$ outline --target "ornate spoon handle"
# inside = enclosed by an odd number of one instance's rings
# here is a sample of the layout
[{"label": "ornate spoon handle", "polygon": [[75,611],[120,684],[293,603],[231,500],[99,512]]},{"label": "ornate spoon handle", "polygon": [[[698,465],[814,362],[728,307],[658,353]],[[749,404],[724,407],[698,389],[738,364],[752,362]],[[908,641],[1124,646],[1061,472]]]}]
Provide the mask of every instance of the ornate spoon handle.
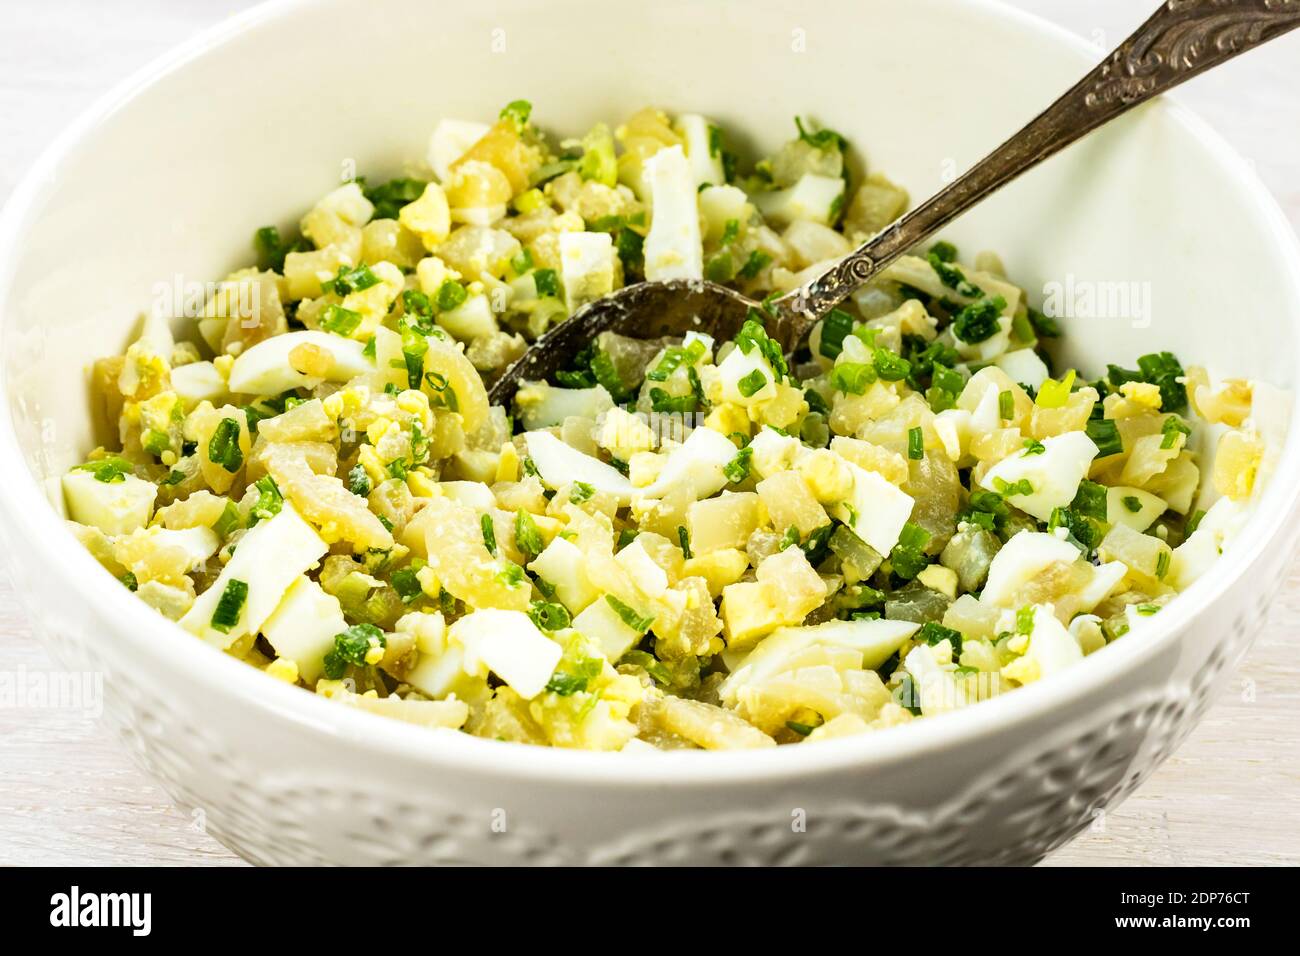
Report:
[{"label": "ornate spoon handle", "polygon": [[1168,0],[1108,57],[1031,122],[944,189],[882,231],[813,282],[776,300],[779,313],[771,329],[788,348],[796,344],[817,320],[886,265],[1015,178],[1108,121],[1200,73],[1300,26],[1300,0]]}]

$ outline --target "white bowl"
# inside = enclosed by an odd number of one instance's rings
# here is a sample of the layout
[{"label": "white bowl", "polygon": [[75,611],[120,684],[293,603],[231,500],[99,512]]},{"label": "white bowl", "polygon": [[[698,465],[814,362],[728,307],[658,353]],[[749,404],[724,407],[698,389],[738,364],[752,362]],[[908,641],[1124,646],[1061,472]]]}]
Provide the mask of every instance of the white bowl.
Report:
[{"label": "white bowl", "polygon": [[[1291,437],[1257,515],[1213,572],[1153,620],[1153,626],[1103,649],[1066,673],[965,711],[873,735],[758,753],[680,753],[644,756],[554,751],[427,731],[346,709],[280,683],[196,641],[137,601],[73,541],[50,502],[61,472],[95,444],[84,373],[91,359],[121,351],[160,283],[212,280],[248,260],[251,230],[268,221],[287,227],[343,174],[391,175],[419,156],[438,117],[484,118],[512,98],[529,97],[542,124],[568,135],[647,103],[700,110],[766,149],[789,137],[797,112],[838,128],[878,167],[923,197],[1041,108],[1100,55],[1076,39],[1012,10],[973,0],[599,3],[489,0],[456,8],[416,0],[275,2],[221,25],[121,86],[62,136],[14,194],[0,221],[1,371],[8,414],[0,415],[0,509],[14,576],[41,634],[63,666],[104,672],[107,714],[137,756],[183,805],[202,808],[210,831],[247,859],[262,862],[1032,862],[1054,849],[1141,782],[1191,729],[1253,637],[1294,546],[1300,451]],[[1047,280],[1150,282],[1153,324],[1067,322],[1069,358],[1089,369],[1166,347],[1187,361],[1293,388],[1300,349],[1300,258],[1295,237],[1253,175],[1199,120],[1163,101],[1098,134],[989,201],[949,233],[959,245],[1000,250],[1016,278],[1035,291]]]}]

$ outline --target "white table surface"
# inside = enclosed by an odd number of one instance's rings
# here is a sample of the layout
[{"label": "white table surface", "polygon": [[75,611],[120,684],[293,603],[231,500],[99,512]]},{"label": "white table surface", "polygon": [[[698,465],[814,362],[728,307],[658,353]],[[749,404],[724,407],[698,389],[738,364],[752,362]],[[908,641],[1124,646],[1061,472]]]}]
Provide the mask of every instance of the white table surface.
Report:
[{"label": "white table surface", "polygon": [[[1300,814],[1294,809],[1300,788],[1300,677],[1294,633],[1300,621],[1300,569],[1297,562],[1266,627],[1229,689],[1182,748],[1131,798],[1048,862],[1055,864],[1139,865],[1278,864],[1300,862]],[[0,709],[0,864],[237,864],[241,861],[205,834],[132,764],[103,727],[67,711]],[[0,16],[0,200],[7,196],[27,166],[64,125],[111,84],[192,33],[252,4],[240,0],[7,0]],[[1181,98],[1208,119],[1253,165],[1296,225],[1300,219],[1300,37],[1259,51],[1186,87]],[[1154,0],[1014,0],[1014,5],[1049,17],[1107,49],[1133,28],[1154,5]],[[53,666],[35,640],[6,580],[0,582],[0,670],[44,670]]]}]

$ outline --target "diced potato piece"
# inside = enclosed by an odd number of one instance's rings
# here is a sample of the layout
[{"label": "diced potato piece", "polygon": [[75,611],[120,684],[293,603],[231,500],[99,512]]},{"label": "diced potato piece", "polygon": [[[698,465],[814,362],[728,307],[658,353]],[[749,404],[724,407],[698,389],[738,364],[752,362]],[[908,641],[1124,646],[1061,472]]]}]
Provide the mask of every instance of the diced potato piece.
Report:
[{"label": "diced potato piece", "polygon": [[336,245],[322,249],[303,252],[291,252],[285,257],[284,272],[289,302],[321,296],[323,283],[335,277],[340,267],[355,265],[355,259],[345,250]]},{"label": "diced potato piece", "polygon": [[269,442],[316,441],[333,442],[338,436],[337,421],[326,413],[320,399],[313,399],[293,406],[280,415],[261,420],[258,426],[258,438]]},{"label": "diced potato piece", "polygon": [[479,161],[489,163],[506,175],[515,196],[528,189],[531,174],[540,164],[540,157],[537,149],[524,141],[515,122],[507,117],[499,120],[483,135],[472,143],[451,166],[452,173],[458,167],[470,162]]},{"label": "diced potato piece", "polygon": [[339,682],[323,682],[321,692],[330,699],[351,707],[381,716],[432,729],[458,729],[464,725],[469,715],[469,705],[463,700],[423,700],[407,699],[391,696],[382,698],[352,693]]},{"label": "diced potato piece", "polygon": [[715,600],[720,597],[725,587],[738,582],[749,566],[749,556],[745,551],[738,548],[722,548],[703,554],[697,554],[684,562],[683,574],[688,577],[698,576],[704,578],[711,598]]},{"label": "diced potato piece", "polygon": [[146,528],[139,528],[129,534],[119,535],[113,540],[113,555],[117,562],[134,574],[139,583],[154,580],[174,586],[187,586],[185,575],[201,567],[218,549],[220,540],[216,532],[209,528],[203,527],[174,530],[154,526]]},{"label": "diced potato piece", "polygon": [[402,269],[414,269],[426,253],[421,238],[394,219],[381,219],[370,222],[362,230],[361,260],[372,267],[382,262],[388,262]]},{"label": "diced potato piece", "polygon": [[302,515],[318,527],[321,535],[327,542],[346,541],[352,544],[357,552],[373,549],[384,550],[393,546],[393,536],[369,509],[365,500],[351,493],[339,478],[314,473],[304,459],[288,454],[268,453],[266,467],[286,499],[292,502]]},{"label": "diced potato piece", "polygon": [[845,234],[864,237],[874,235],[899,217],[907,207],[909,201],[907,192],[879,173],[870,173],[857,190],[847,209],[844,222]]},{"label": "diced potato piece", "polygon": [[1112,527],[1098,548],[1098,556],[1107,561],[1113,560],[1120,561],[1129,569],[1129,574],[1139,586],[1148,591],[1158,590],[1167,576],[1172,556],[1172,552],[1168,544],[1152,535],[1143,534],[1124,524],[1119,524]]},{"label": "diced potato piece", "polygon": [[893,485],[900,485],[908,479],[909,471],[906,459],[900,454],[865,441],[845,436],[836,436],[831,441],[830,450],[850,462],[867,471],[876,472]]},{"label": "diced potato piece", "polygon": [[801,539],[807,538],[812,532],[830,523],[830,519],[800,474],[794,471],[784,471],[758,482],[756,490],[770,517],[774,527],[780,532],[795,526]]},{"label": "diced potato piece", "polygon": [[719,549],[743,549],[754,530],[758,527],[760,515],[758,494],[753,493],[725,493],[721,496],[692,503],[688,508],[688,528],[692,551],[697,555],[704,555]]},{"label": "diced potato piece", "polygon": [[763,560],[757,567],[757,581],[763,586],[773,605],[783,617],[782,623],[789,624],[799,623],[810,613],[823,603],[827,594],[826,584],[810,565],[806,556],[799,547],[789,547]]},{"label": "diced potato piece", "polygon": [[[427,340],[428,348],[424,357],[425,382],[422,387],[445,403],[447,390],[454,396],[454,406],[451,410],[461,417],[464,434],[469,435],[480,429],[489,416],[489,404],[483,380],[459,346],[431,335]],[[436,388],[431,382],[441,383],[441,392]]]},{"label": "diced potato piece", "polygon": [[685,738],[705,749],[748,749],[775,746],[774,740],[732,712],[704,702],[675,697],[664,697],[651,709],[655,720],[662,729]]}]

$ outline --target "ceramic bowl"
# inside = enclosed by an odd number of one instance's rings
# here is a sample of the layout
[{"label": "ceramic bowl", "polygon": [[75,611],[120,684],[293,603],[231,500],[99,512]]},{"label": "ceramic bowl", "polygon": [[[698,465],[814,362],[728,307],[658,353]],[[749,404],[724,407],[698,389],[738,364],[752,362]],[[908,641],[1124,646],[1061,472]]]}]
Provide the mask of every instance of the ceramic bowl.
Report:
[{"label": "ceramic bowl", "polygon": [[[796,113],[843,131],[865,160],[924,197],[1021,124],[1101,56],[1081,41],[1014,11],[976,0],[746,0],[619,2],[488,0],[456,7],[415,0],[292,0],[231,19],[148,68],[105,98],[52,146],[10,200],[0,222],[1,525],[15,580],[41,636],[64,667],[104,673],[107,715],[138,759],[182,805],[201,809],[209,831],[248,860],[267,863],[821,863],[1017,863],[1037,861],[1135,788],[1189,733],[1250,643],[1294,549],[1300,450],[1288,440],[1257,514],[1215,569],[1154,620],[1065,673],[974,708],[873,735],[764,752],[627,755],[544,750],[424,730],[346,709],[276,681],[198,642],[136,600],[73,541],[58,515],[58,476],[96,444],[85,371],[93,358],[121,352],[153,298],[170,284],[212,281],[248,261],[252,229],[270,221],[286,228],[342,177],[395,175],[421,156],[438,117],[487,117],[511,99],[529,98],[542,125],[567,136],[650,103],[715,116],[750,151],[772,148],[791,134]],[[1092,371],[1162,348],[1217,371],[1294,387],[1300,341],[1300,257],[1294,235],[1252,173],[1202,123],[1164,100],[1099,133],[995,196],[947,234],[966,249],[995,249],[1030,291],[1135,282],[1150,308],[1066,320],[1066,360]]]}]

